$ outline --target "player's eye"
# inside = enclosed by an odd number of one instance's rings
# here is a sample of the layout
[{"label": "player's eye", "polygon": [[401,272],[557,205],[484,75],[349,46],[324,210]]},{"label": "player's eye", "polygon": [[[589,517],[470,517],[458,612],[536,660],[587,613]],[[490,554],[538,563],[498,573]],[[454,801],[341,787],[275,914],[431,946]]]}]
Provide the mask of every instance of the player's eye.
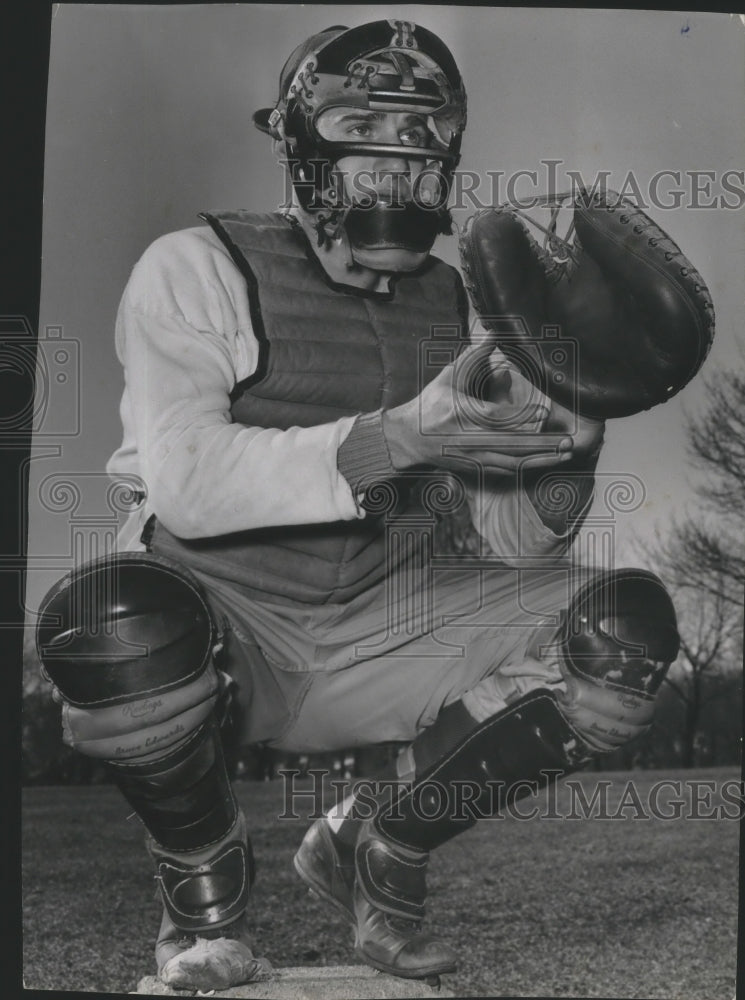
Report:
[{"label": "player's eye", "polygon": [[430,145],[430,134],[427,128],[423,125],[409,128],[399,133],[399,139],[403,145],[426,147]]},{"label": "player's eye", "polygon": [[369,123],[357,123],[349,127],[349,133],[361,138],[367,138],[371,136],[372,129]]}]

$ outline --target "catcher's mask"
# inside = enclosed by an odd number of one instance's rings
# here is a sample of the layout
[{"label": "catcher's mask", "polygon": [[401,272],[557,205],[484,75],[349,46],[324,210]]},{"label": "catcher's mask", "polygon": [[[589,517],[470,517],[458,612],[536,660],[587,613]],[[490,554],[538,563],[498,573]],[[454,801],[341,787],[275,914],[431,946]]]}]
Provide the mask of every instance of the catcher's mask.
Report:
[{"label": "catcher's mask", "polygon": [[[447,205],[453,173],[458,162],[462,135],[466,119],[466,96],[461,76],[450,51],[434,33],[406,21],[380,20],[351,29],[337,25],[318,33],[296,48],[281,70],[279,98],[275,108],[256,111],[253,121],[260,130],[285,143],[288,169],[299,204],[313,218],[320,245],[345,233],[353,250],[400,249],[427,254],[439,232],[450,233],[451,220]],[[427,137],[416,145],[333,140],[320,133],[318,120],[331,109],[350,107],[376,112],[407,113],[421,117],[427,123]],[[406,195],[381,198],[372,187],[360,198],[350,197],[335,166],[341,158],[350,156],[382,158],[391,157],[422,162],[413,184],[405,186]]]}]

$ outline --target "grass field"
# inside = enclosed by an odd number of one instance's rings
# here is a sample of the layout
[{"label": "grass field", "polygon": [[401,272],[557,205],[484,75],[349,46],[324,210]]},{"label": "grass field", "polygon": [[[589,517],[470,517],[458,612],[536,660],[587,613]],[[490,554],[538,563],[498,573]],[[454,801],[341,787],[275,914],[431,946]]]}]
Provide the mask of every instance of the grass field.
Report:
[{"label": "grass field", "polygon": [[[738,823],[730,819],[631,819],[638,809],[632,805],[619,820],[485,820],[432,855],[427,926],[452,942],[462,954],[459,972],[443,981],[458,996],[669,998],[732,1000],[735,994],[737,903]],[[124,993],[135,988],[140,976],[153,973],[152,948],[161,913],[138,821],[125,819],[129,809],[113,787],[44,787],[24,790],[24,979],[26,988]],[[256,950],[280,966],[354,963],[347,926],[321,903],[309,897],[292,869],[291,859],[308,821],[281,821],[283,782],[236,783],[236,792],[250,820],[259,869],[252,910]],[[653,782],[664,777],[717,783],[740,776],[733,768],[690,772],[587,773],[580,779],[588,794],[599,779],[612,781],[610,799],[617,802],[631,776],[645,805]],[[570,806],[563,786],[556,811],[565,817]],[[711,811],[705,786],[697,809],[702,816]]]}]

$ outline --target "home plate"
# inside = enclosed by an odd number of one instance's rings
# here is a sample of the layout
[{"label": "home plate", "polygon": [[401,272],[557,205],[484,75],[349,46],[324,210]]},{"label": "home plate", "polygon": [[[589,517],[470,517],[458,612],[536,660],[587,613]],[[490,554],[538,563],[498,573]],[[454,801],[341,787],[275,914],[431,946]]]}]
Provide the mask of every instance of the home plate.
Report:
[{"label": "home plate", "polygon": [[[425,981],[399,978],[382,973],[363,965],[354,966],[304,967],[273,968],[269,979],[206,994],[215,997],[244,998],[248,1000],[365,1000],[398,1000],[402,998],[452,998],[454,994],[443,988],[438,988],[437,979],[430,985]],[[140,979],[136,993],[153,996],[176,996],[185,997],[194,995],[193,991],[174,990],[152,975]]]}]

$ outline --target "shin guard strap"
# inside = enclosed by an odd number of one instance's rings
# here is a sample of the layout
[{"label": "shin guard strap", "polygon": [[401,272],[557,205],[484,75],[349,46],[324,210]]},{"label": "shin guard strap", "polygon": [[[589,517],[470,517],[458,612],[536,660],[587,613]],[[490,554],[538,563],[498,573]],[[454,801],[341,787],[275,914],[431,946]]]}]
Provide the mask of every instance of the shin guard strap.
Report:
[{"label": "shin guard strap", "polygon": [[237,818],[237,806],[225,764],[217,718],[212,715],[179,745],[153,760],[110,761],[108,766],[118,786],[155,841],[169,851],[194,851],[218,842],[231,830]]},{"label": "shin guard strap", "polygon": [[420,920],[424,917],[424,904],[426,896],[426,872],[429,855],[400,850],[374,834],[370,836],[361,836],[356,851],[356,868],[359,887],[368,900],[379,909],[398,917]]},{"label": "shin guard strap", "polygon": [[156,862],[156,877],[160,884],[162,898],[168,914],[176,927],[187,932],[198,932],[228,924],[241,915],[246,908],[254,875],[254,864],[250,841],[230,840],[212,860],[197,866],[191,866],[181,860],[159,855],[157,845],[152,845],[151,852]]}]

